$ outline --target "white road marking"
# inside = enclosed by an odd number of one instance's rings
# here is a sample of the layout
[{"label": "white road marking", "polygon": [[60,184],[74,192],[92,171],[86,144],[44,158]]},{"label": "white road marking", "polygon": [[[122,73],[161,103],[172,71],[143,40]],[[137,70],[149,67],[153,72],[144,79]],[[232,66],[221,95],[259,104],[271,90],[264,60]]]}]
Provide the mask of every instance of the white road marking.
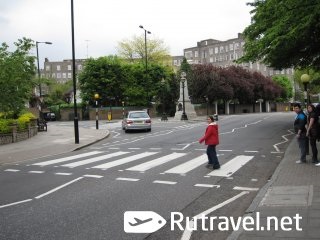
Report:
[{"label": "white road marking", "polygon": [[202,187],[213,188],[213,187],[220,188],[220,185],[216,185],[206,184],[195,184],[194,186],[198,187]]},{"label": "white road marking", "polygon": [[194,159],[179,165],[164,172],[164,173],[168,173],[183,174],[188,172],[196,168],[201,165],[206,164],[204,163],[208,162],[207,155],[205,154],[202,155]]},{"label": "white road marking", "polygon": [[253,151],[249,150],[245,150],[244,152],[249,153],[258,153],[260,151],[251,150]]},{"label": "white road marking", "polygon": [[7,169],[3,171],[7,172],[19,172],[21,170],[13,169]]},{"label": "white road marking", "polygon": [[173,153],[147,162],[135,166],[127,169],[125,170],[134,171],[141,171],[139,172],[145,171],[160,165],[175,159],[183,156],[187,154],[185,153]]},{"label": "white road marking", "polygon": [[29,173],[33,173],[40,174],[44,173],[46,171],[29,171]]},{"label": "white road marking", "polygon": [[55,175],[61,175],[68,176],[74,174],[72,173],[55,173]]},{"label": "white road marking", "polygon": [[81,158],[90,156],[98,154],[104,152],[98,151],[93,151],[91,152],[85,153],[71,156],[57,159],[47,161],[33,164],[31,165],[45,166],[49,165],[63,162]]},{"label": "white road marking", "polygon": [[84,177],[95,178],[101,178],[104,176],[98,175],[83,175]]},{"label": "white road marking", "polygon": [[163,148],[148,148],[151,150],[161,150]]},{"label": "white road marking", "polygon": [[118,152],[112,153],[105,155],[100,156],[76,162],[63,165],[61,166],[64,167],[68,167],[72,168],[88,164],[95,162],[105,160],[114,157],[123,155],[128,153],[130,152],[124,152],[120,151]]},{"label": "white road marking", "polygon": [[127,178],[122,178],[118,177],[120,178],[116,178],[116,180],[125,181],[138,181],[141,179]]},{"label": "white road marking", "polygon": [[155,181],[152,182],[155,183],[164,184],[173,185],[177,183],[178,182],[166,181],[155,180]]},{"label": "white road marking", "polygon": [[251,156],[239,155],[234,158],[221,166],[221,168],[217,170],[215,170],[208,174],[208,175],[212,176],[229,177],[233,174],[248,162],[255,156]]},{"label": "white road marking", "polygon": [[36,197],[34,198],[39,199],[50,194],[63,188],[69,185],[82,179],[84,178],[82,177],[78,177],[80,178],[77,178],[60,186],[55,188],[51,190]]},{"label": "white road marking", "polygon": [[[243,191],[237,195],[215,206],[193,217],[198,219],[207,215],[224,206],[232,202],[246,194],[250,193],[246,191]],[[189,228],[186,228],[182,235],[181,240],[188,240],[190,239],[192,234],[192,230],[188,230],[193,228],[194,223],[195,222],[191,221],[190,222]]]},{"label": "white road marking", "polygon": [[142,148],[127,148],[130,150],[140,150]]},{"label": "white road marking", "polygon": [[247,191],[259,191],[259,188],[254,188],[242,187],[236,186],[232,189],[234,190]]},{"label": "white road marking", "polygon": [[145,157],[147,157],[159,153],[157,152],[145,152],[143,153],[142,153],[128,157],[121,159],[110,162],[103,164],[92,167],[93,168],[97,168],[106,170],[107,169],[124,164],[141,159]]},{"label": "white road marking", "polygon": [[275,148],[276,152],[280,153],[278,152],[280,152],[280,148],[279,150],[278,145],[285,143],[289,141],[286,137],[287,136],[294,134],[292,131],[288,130],[286,130],[290,133],[282,136],[282,137],[284,140],[284,141],[274,144],[273,147]]},{"label": "white road marking", "polygon": [[232,152],[234,150],[219,150],[217,151],[226,152]]},{"label": "white road marking", "polygon": [[27,199],[22,201],[21,201],[8,204],[4,205],[1,205],[0,208],[3,208],[16,205],[27,202],[32,201],[32,199]]}]

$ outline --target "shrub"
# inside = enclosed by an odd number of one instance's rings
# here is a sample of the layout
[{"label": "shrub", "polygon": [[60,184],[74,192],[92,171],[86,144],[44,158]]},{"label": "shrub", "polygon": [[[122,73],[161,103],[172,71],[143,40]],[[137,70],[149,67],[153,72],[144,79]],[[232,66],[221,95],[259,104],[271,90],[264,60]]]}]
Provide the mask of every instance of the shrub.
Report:
[{"label": "shrub", "polygon": [[35,119],[35,117],[32,113],[28,112],[29,113],[22,114],[17,120],[18,130],[24,130],[28,128],[28,123],[30,123],[30,120]]},{"label": "shrub", "polygon": [[11,129],[10,125],[15,122],[14,121],[13,119],[0,119],[0,133],[6,134],[7,133],[11,133]]}]

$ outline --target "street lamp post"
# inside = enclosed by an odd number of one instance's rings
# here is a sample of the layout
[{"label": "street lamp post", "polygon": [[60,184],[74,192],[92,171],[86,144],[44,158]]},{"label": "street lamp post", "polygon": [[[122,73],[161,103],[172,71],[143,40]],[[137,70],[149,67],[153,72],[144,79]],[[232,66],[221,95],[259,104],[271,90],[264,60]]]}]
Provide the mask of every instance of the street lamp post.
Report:
[{"label": "street lamp post", "polygon": [[181,75],[182,88],[183,92],[183,111],[181,116],[181,120],[188,120],[188,118],[185,112],[185,99],[184,92],[186,77],[186,73],[184,72],[182,72]]},{"label": "street lamp post", "polygon": [[40,118],[42,118],[42,96],[41,79],[40,68],[39,59],[39,55],[38,44],[42,43],[46,44],[50,44],[51,46],[52,42],[42,42],[36,41],[36,45],[37,61],[38,78],[39,90],[39,96],[40,102],[39,104]]},{"label": "street lamp post", "polygon": [[304,86],[304,97],[305,107],[307,107],[307,104],[309,103],[308,99],[309,100],[308,98],[307,87],[310,80],[310,76],[307,74],[302,74],[301,76],[301,80]]},{"label": "street lamp post", "polygon": [[209,110],[208,104],[208,100],[209,102],[208,96],[204,96],[204,97],[206,101],[206,114],[208,117],[209,113],[208,108]]},{"label": "street lamp post", "polygon": [[168,119],[165,112],[165,108],[164,101],[165,97],[164,95],[165,85],[165,81],[163,78],[161,81],[162,91],[162,95],[161,93],[162,97],[162,116],[161,121],[168,121]]},{"label": "street lamp post", "polygon": [[50,44],[51,46],[52,42],[40,42],[36,41],[36,45],[37,59],[38,76],[39,90],[39,94],[40,98],[42,96],[41,83],[40,79],[41,77],[40,70],[39,61],[39,57],[38,44],[42,43],[46,44]]},{"label": "street lamp post", "polygon": [[125,104],[124,106],[125,102],[123,100],[122,103],[122,115],[124,120],[125,112],[125,107],[124,109]]},{"label": "street lamp post", "polygon": [[94,95],[95,102],[96,108],[96,112],[95,116],[96,120],[96,129],[99,129],[99,125],[98,120],[99,122],[98,108],[98,104],[99,94],[97,93],[95,94]]},{"label": "street lamp post", "polygon": [[[147,85],[148,88],[148,81],[147,77],[148,71],[148,59],[147,54],[148,56],[147,49],[147,34],[151,34],[151,32],[147,30],[141,25],[139,27],[144,30],[145,44],[145,82]],[[147,91],[147,98],[149,104],[149,91]]]},{"label": "street lamp post", "polygon": [[75,59],[75,50],[74,31],[74,13],[73,0],[71,0],[71,23],[72,41],[72,63],[73,81],[73,85],[74,109],[74,124],[75,140],[75,144],[79,144],[79,132],[78,119],[76,95],[76,77],[75,66],[76,68]]}]

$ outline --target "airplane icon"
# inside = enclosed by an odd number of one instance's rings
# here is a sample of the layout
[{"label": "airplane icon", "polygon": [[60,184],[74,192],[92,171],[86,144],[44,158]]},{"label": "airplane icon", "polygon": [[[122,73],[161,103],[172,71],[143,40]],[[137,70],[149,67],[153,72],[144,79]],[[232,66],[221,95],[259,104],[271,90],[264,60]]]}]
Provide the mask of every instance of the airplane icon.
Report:
[{"label": "airplane icon", "polygon": [[124,212],[124,231],[127,233],[150,233],[154,232],[158,230],[166,224],[166,220],[163,217],[156,213],[152,211],[128,211]]},{"label": "airplane icon", "polygon": [[137,223],[133,223],[129,222],[130,225],[133,226],[137,226],[153,220],[153,218],[149,218],[145,220],[142,220],[138,218],[134,218],[134,219],[136,222]]}]

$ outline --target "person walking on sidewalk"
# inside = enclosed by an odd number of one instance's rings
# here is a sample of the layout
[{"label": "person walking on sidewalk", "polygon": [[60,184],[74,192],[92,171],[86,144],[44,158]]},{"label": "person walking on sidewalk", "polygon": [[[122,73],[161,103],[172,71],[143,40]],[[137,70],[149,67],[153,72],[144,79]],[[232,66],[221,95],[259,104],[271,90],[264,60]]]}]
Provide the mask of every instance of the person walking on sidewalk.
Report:
[{"label": "person walking on sidewalk", "polygon": [[220,163],[219,163],[216,151],[216,147],[219,143],[219,139],[218,126],[216,122],[214,120],[213,116],[208,116],[207,121],[208,123],[208,127],[206,128],[205,135],[199,139],[199,143],[205,142],[206,146],[207,144],[207,149],[208,163],[206,167],[208,168],[219,169],[220,167]]},{"label": "person walking on sidewalk", "polygon": [[308,111],[307,124],[307,134],[306,134],[309,139],[312,152],[312,163],[316,163],[315,164],[319,163],[318,160],[318,152],[316,143],[318,136],[318,131],[319,127],[318,118],[319,118],[314,105],[312,104],[308,104],[307,111]]},{"label": "person walking on sidewalk", "polygon": [[306,152],[308,143],[307,140],[306,131],[307,133],[306,127],[307,121],[307,117],[304,113],[301,108],[301,105],[298,103],[296,103],[292,106],[294,106],[294,110],[296,113],[297,114],[294,122],[294,130],[296,134],[298,144],[300,151],[300,160],[298,161],[295,162],[297,163],[306,163]]}]

